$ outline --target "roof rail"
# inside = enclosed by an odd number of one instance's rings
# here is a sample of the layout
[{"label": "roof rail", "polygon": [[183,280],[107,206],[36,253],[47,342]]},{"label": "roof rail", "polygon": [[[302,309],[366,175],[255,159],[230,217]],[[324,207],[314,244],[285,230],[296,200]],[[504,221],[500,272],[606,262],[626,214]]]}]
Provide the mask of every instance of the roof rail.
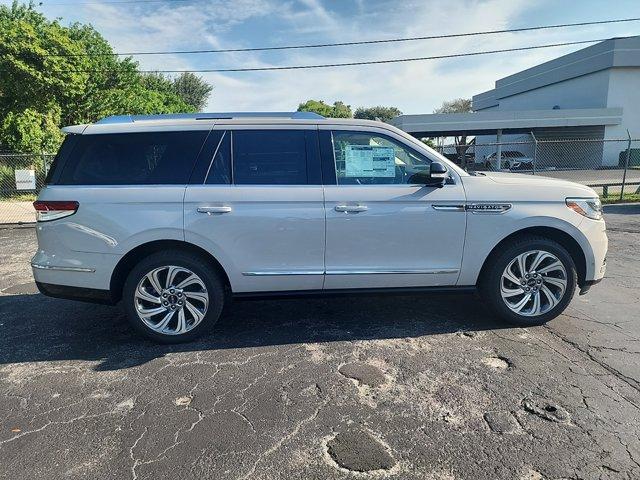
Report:
[{"label": "roof rail", "polygon": [[311,112],[228,112],[226,113],[187,113],[169,114],[147,115],[122,115],[106,117],[96,122],[96,124],[105,124],[132,123],[140,121],[167,120],[206,120],[225,119],[248,118],[277,118],[298,119],[313,120],[324,119],[324,116]]}]

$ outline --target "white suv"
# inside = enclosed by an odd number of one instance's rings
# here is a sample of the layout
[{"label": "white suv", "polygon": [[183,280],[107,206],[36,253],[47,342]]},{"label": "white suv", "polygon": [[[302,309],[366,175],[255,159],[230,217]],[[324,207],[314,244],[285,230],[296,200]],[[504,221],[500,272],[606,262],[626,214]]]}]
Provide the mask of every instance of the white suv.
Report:
[{"label": "white suv", "polygon": [[122,301],[133,327],[148,337],[160,342],[180,342],[195,338],[215,323],[229,298],[390,291],[404,292],[479,291],[496,314],[508,321],[529,325],[543,323],[562,313],[579,287],[581,294],[604,276],[607,239],[597,194],[588,187],[560,180],[507,173],[468,174],[416,139],[387,124],[372,121],[327,119],[311,113],[261,114],[246,113],[109,117],[95,124],[70,127],[36,205],[39,248],[31,263],[40,292],[50,296],[111,303]]},{"label": "white suv", "polygon": [[501,164],[499,167],[497,161],[498,153],[494,152],[485,157],[485,166],[488,170],[501,169],[507,169],[511,170],[518,169],[529,169],[533,168],[534,159],[530,157],[526,157],[522,152],[511,150],[501,152]]}]

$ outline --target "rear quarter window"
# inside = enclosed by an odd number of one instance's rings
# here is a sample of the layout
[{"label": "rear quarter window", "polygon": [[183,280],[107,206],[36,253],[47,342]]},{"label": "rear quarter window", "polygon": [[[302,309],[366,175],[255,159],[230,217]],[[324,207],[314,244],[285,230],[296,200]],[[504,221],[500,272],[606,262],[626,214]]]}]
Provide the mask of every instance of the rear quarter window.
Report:
[{"label": "rear quarter window", "polygon": [[79,135],[69,134],[65,136],[65,137],[53,161],[48,170],[45,180],[45,185],[53,184],[57,183],[65,163],[70,156]]},{"label": "rear quarter window", "polygon": [[57,183],[65,185],[139,185],[162,184],[187,184],[197,157],[207,135],[207,131],[176,132],[127,133],[83,135],[78,136],[73,151],[67,160]]}]

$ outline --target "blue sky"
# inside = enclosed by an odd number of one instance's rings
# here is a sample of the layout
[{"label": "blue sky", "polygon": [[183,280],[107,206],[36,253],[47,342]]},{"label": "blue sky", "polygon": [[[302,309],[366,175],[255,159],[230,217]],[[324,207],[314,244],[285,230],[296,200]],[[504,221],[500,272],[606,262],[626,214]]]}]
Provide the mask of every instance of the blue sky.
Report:
[{"label": "blue sky", "polygon": [[[75,21],[93,24],[111,43],[116,51],[227,48],[350,41],[521,27],[540,24],[565,23],[640,16],[640,2],[633,0],[600,1],[596,0],[474,0],[412,0],[396,1],[374,0],[165,0],[128,3],[123,0],[42,0],[41,11],[50,18],[60,17],[63,24]],[[251,73],[202,74],[215,87],[207,111],[249,110],[294,110],[301,101],[312,98],[330,101],[341,100],[353,106],[394,105],[406,113],[429,113],[444,100],[472,95],[490,89],[496,79],[580,48],[576,46],[459,59],[313,70]],[[640,34],[640,22],[624,24],[571,28],[537,32],[375,45],[258,53],[236,53],[195,55],[137,56],[143,69],[173,69],[243,67],[341,62],[438,55],[477,50],[510,48],[519,46]]]}]

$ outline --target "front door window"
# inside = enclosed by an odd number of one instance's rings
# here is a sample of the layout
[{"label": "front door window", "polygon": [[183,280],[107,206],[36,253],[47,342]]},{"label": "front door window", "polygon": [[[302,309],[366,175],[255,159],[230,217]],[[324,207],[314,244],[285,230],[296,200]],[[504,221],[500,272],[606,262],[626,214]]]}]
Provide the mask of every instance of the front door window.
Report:
[{"label": "front door window", "polygon": [[429,170],[430,160],[424,156],[405,146],[389,138],[375,133],[340,131],[333,131],[333,145],[337,179],[338,185],[363,185],[412,184],[417,183],[414,179],[415,174]]}]

